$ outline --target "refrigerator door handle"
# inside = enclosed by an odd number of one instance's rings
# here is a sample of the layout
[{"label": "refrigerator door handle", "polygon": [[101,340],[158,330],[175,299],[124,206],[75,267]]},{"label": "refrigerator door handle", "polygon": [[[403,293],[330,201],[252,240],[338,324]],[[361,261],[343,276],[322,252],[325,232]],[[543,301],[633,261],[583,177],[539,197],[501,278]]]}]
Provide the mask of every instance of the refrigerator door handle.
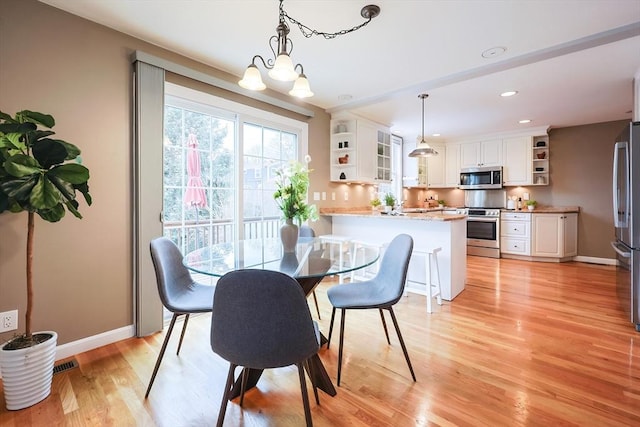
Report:
[{"label": "refrigerator door handle", "polygon": [[631,252],[620,249],[620,245],[616,242],[610,242],[613,249],[621,256],[625,258],[630,258],[631,256]]}]

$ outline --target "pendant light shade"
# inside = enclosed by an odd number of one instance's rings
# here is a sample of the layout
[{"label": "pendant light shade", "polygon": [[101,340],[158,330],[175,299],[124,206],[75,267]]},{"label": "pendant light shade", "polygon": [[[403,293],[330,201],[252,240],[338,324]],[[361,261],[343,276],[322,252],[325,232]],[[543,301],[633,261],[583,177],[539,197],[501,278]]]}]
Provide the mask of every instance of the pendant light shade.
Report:
[{"label": "pendant light shade", "polygon": [[304,73],[301,73],[294,83],[294,87],[289,92],[290,95],[300,98],[305,98],[313,96],[314,94],[310,89],[309,82]]},{"label": "pendant light shade", "polygon": [[237,83],[242,87],[246,89],[253,90],[264,90],[267,86],[263,83],[259,69],[252,63],[246,70],[242,79]]},{"label": "pendant light shade", "polygon": [[421,140],[415,149],[409,153],[408,157],[427,157],[434,156],[438,155],[438,152],[428,145],[424,138],[424,101],[428,96],[428,94],[421,94],[417,96],[422,99],[422,127]]}]

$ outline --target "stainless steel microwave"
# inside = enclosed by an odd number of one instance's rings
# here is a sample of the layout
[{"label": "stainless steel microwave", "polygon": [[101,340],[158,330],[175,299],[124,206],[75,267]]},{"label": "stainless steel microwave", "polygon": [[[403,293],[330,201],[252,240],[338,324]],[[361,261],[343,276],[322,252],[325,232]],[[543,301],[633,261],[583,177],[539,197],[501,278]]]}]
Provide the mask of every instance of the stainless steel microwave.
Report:
[{"label": "stainless steel microwave", "polygon": [[497,167],[483,167],[465,168],[461,169],[460,175],[459,188],[467,190],[480,189],[499,189],[503,187],[503,175],[502,166]]}]

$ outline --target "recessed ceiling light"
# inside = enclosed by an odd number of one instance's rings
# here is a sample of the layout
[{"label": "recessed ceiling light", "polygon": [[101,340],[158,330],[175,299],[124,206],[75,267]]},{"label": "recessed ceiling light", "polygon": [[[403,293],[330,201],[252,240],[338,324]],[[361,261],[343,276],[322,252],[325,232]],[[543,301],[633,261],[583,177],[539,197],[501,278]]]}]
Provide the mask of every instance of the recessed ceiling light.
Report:
[{"label": "recessed ceiling light", "polygon": [[441,136],[441,134],[439,133],[435,133],[433,134],[432,135],[432,136],[437,137]]},{"label": "recessed ceiling light", "polygon": [[344,95],[339,95],[338,98],[341,101],[348,101],[352,99],[353,97],[352,95],[346,94],[342,94]]},{"label": "recessed ceiling light", "polygon": [[499,47],[494,47],[486,50],[480,55],[484,58],[493,58],[502,55],[507,50],[505,49],[507,48],[498,46]]},{"label": "recessed ceiling light", "polygon": [[516,95],[519,92],[515,91],[506,91],[502,93],[499,95],[502,97],[508,97]]},{"label": "recessed ceiling light", "polygon": [[520,120],[519,123],[522,124],[526,124],[531,122],[531,120],[529,119],[522,119],[524,120]]}]

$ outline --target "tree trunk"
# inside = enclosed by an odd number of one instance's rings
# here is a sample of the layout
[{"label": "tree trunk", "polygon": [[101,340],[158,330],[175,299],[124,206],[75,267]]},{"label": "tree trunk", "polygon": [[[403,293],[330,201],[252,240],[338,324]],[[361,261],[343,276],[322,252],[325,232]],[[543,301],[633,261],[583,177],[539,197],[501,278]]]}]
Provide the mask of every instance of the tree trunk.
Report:
[{"label": "tree trunk", "polygon": [[30,340],[32,336],[31,324],[31,320],[33,300],[33,287],[32,268],[33,256],[34,212],[28,212],[28,225],[26,261],[27,294],[27,306],[25,314],[25,337]]}]

